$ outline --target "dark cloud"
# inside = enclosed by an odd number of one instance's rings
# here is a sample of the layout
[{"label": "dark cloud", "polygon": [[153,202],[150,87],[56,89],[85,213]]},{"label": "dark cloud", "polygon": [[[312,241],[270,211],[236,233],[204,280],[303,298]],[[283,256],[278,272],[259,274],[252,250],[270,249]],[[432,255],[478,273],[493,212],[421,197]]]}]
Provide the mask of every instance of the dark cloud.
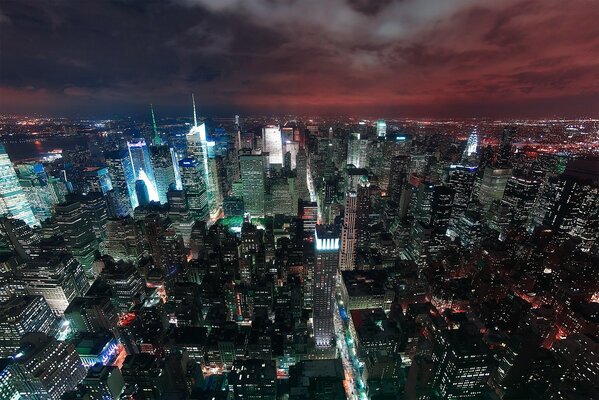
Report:
[{"label": "dark cloud", "polygon": [[0,109],[10,112],[95,113],[140,113],[150,101],[165,112],[180,113],[186,111],[189,93],[194,90],[204,112],[338,112],[377,115],[445,115],[449,112],[463,115],[575,115],[596,112],[599,93],[599,27],[596,23],[599,11],[592,0],[571,0],[566,7],[560,0],[505,0],[490,2],[479,0],[282,0],[176,0],[166,1],[152,0],[56,1],[23,0],[0,2]]}]

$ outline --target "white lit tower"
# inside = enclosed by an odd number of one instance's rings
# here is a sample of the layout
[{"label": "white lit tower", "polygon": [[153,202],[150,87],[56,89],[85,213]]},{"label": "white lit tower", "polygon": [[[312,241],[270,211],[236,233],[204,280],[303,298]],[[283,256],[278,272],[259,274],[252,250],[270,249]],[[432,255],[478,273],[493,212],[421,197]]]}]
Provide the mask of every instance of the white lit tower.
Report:
[{"label": "white lit tower", "polygon": [[263,147],[262,145],[263,152],[269,152],[268,163],[269,170],[273,170],[280,171],[282,168],[284,163],[283,158],[283,148],[281,130],[279,126],[269,125],[262,129]]},{"label": "white lit tower", "polygon": [[148,149],[144,138],[127,142],[127,146],[136,181],[141,180],[143,181],[148,191],[150,201],[160,201],[156,185],[156,183]]},{"label": "white lit tower", "polygon": [[195,159],[206,184],[208,199],[208,205],[210,218],[216,218],[220,212],[222,201],[222,195],[218,181],[217,167],[214,152],[215,141],[207,141],[206,124],[204,123],[198,125],[194,94],[192,94],[193,117],[194,123],[187,135],[188,154]]},{"label": "white lit tower", "polygon": [[380,138],[384,139],[386,135],[387,131],[387,125],[384,119],[379,119],[376,124],[377,136],[379,138]]},{"label": "white lit tower", "polygon": [[478,144],[478,137],[477,132],[475,129],[469,136],[467,142],[466,147],[463,154],[463,159],[466,160],[471,157],[476,156],[477,152]]}]

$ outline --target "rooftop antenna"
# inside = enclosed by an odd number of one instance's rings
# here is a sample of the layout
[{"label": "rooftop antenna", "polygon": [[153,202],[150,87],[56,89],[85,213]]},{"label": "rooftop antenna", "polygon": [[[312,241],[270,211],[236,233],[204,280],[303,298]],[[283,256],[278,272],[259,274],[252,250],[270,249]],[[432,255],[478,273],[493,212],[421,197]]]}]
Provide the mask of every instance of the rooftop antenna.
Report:
[{"label": "rooftop antenna", "polygon": [[154,134],[154,140],[153,140],[155,145],[159,145],[163,142],[162,141],[158,133],[155,117],[154,113],[153,106],[154,105],[150,104],[151,110],[152,123]]},{"label": "rooftop antenna", "polygon": [[194,127],[197,127],[197,119],[196,110],[194,94],[192,92],[192,97],[193,113],[194,123]]}]

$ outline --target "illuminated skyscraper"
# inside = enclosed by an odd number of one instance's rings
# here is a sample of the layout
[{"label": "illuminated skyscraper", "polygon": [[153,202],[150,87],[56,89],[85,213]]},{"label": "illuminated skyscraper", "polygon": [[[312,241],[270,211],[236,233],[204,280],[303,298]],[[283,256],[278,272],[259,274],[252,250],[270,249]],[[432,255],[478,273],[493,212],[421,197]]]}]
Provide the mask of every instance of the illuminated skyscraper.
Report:
[{"label": "illuminated skyscraper", "polygon": [[463,159],[466,159],[471,156],[476,155],[478,146],[478,136],[476,130],[469,135],[467,142],[466,147],[463,154]]},{"label": "illuminated skyscraper", "polygon": [[270,125],[262,128],[262,135],[263,143],[262,150],[269,153],[268,158],[269,169],[274,170],[280,170],[283,166],[283,149],[281,131],[279,126]]},{"label": "illuminated skyscraper", "polygon": [[222,203],[222,195],[220,191],[216,162],[214,151],[215,141],[207,141],[206,123],[198,124],[195,106],[195,101],[193,95],[192,96],[194,124],[187,135],[188,155],[194,158],[205,182],[208,202],[208,208],[210,217],[215,217],[219,214]]},{"label": "illuminated skyscraper", "polygon": [[107,167],[110,174],[114,192],[114,197],[116,201],[118,210],[116,214],[120,216],[131,215],[132,209],[136,208],[138,204],[135,192],[135,175],[130,157],[124,149],[120,151],[110,151],[105,153],[105,158]]},{"label": "illuminated skyscraper", "polygon": [[12,163],[7,154],[4,145],[0,144],[0,215],[23,220],[30,226],[36,226],[38,222],[34,215],[29,203],[22,189],[14,169]]},{"label": "illuminated skyscraper", "polygon": [[187,158],[179,161],[179,168],[181,173],[183,189],[187,198],[189,209],[189,211],[194,219],[205,221],[208,217],[208,201],[206,185],[201,169],[197,162],[194,158]]},{"label": "illuminated skyscraper", "polygon": [[352,133],[348,141],[347,160],[347,165],[353,165],[357,168],[364,168],[368,166],[367,159],[368,140],[360,133]]},{"label": "illuminated skyscraper", "polygon": [[334,332],[333,316],[334,312],[335,281],[339,257],[340,239],[337,230],[332,226],[316,225],[315,234],[315,262],[313,274],[313,328],[316,347],[326,348],[333,346]]},{"label": "illuminated skyscraper", "polygon": [[176,159],[175,154],[173,149],[166,145],[154,145],[150,147],[150,153],[152,165],[155,177],[156,186],[160,203],[164,205],[167,201],[167,193],[171,184],[177,185],[177,180],[178,168],[176,168],[174,163]]},{"label": "illuminated skyscraper", "polygon": [[254,154],[250,151],[246,151],[242,150],[240,157],[240,171],[242,183],[242,193],[244,204],[245,212],[249,213],[253,216],[265,216],[265,177],[264,158],[261,153]]},{"label": "illuminated skyscraper", "polygon": [[384,119],[379,119],[376,124],[377,136],[379,138],[385,138],[387,131],[387,125]]},{"label": "illuminated skyscraper", "polygon": [[148,148],[144,139],[139,139],[138,141],[128,142],[127,145],[131,162],[135,176],[135,180],[143,180],[146,185],[149,195],[150,201],[160,201],[156,185],[155,177],[150,158]]},{"label": "illuminated skyscraper", "polygon": [[174,149],[163,142],[157,128],[153,107],[151,106],[152,123],[154,135],[153,144],[150,148],[150,157],[160,203],[163,204],[167,203],[167,193],[172,183],[175,183],[177,189],[181,190],[181,180],[178,165],[178,160]]}]

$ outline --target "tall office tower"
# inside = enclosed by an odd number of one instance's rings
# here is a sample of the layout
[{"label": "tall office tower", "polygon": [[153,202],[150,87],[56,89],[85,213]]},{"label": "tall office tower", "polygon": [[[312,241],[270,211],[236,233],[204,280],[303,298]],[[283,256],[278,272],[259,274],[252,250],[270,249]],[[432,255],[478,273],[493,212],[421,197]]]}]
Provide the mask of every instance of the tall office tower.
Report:
[{"label": "tall office tower", "polygon": [[469,136],[463,153],[462,158],[465,161],[474,156],[476,156],[478,147],[478,135],[475,129]]},{"label": "tall office tower", "polygon": [[346,195],[344,216],[341,240],[341,249],[339,257],[339,270],[351,270],[355,269],[355,256],[357,235],[356,234],[356,222],[357,200],[357,193],[353,191],[348,191]]},{"label": "tall office tower", "polygon": [[477,167],[458,164],[451,164],[446,170],[446,185],[454,190],[455,194],[454,199],[454,215],[460,215],[466,210],[470,201],[477,169]]},{"label": "tall office tower", "polygon": [[163,204],[167,203],[167,193],[171,184],[177,185],[178,161],[176,164],[176,156],[174,150],[166,145],[162,144],[150,146],[150,155],[155,178],[156,186],[160,203]]},{"label": "tall office tower", "polygon": [[502,201],[508,208],[511,216],[511,220],[519,224],[524,224],[528,219],[532,208],[539,192],[540,185],[540,181],[532,178],[512,176],[507,182]]},{"label": "tall office tower", "polygon": [[334,226],[328,225],[316,225],[315,232],[315,262],[313,276],[313,328],[316,347],[329,347],[333,345],[334,333],[333,319],[334,309],[334,300],[336,276],[339,259],[340,238],[338,233]]},{"label": "tall office tower", "polygon": [[135,176],[135,180],[143,180],[148,190],[150,201],[160,201],[156,185],[155,175],[153,170],[148,148],[144,139],[138,139],[137,141],[127,142],[127,146],[133,169]]},{"label": "tall office tower", "polygon": [[504,128],[496,162],[496,167],[502,169],[506,169],[511,168],[512,145],[512,141],[515,136],[516,132],[516,128],[513,126],[509,126]]},{"label": "tall office tower", "polygon": [[243,149],[240,154],[240,172],[242,183],[242,194],[245,208],[245,212],[253,216],[265,216],[265,173],[264,156],[260,153],[254,153]]},{"label": "tall office tower", "polygon": [[498,169],[490,167],[486,167],[483,174],[478,192],[478,202],[481,204],[484,211],[488,211],[491,205],[495,201],[500,201],[503,197],[507,182],[510,178],[512,173],[512,169]]},{"label": "tall office tower", "polygon": [[26,260],[30,258],[34,246],[40,239],[39,235],[23,221],[21,220],[6,218],[2,217],[0,220],[0,237],[4,238],[10,249],[13,253],[19,256],[22,260]]},{"label": "tall office tower", "polygon": [[394,160],[398,157],[406,156],[406,141],[405,136],[399,135],[394,135],[394,137],[390,137],[383,141],[379,141],[377,144],[378,148],[373,148],[374,154],[372,154],[373,165],[370,166],[378,179],[378,185],[382,191],[389,192],[389,188],[392,172],[393,174]]},{"label": "tall office tower", "polygon": [[147,206],[150,202],[149,192],[145,182],[143,180],[139,179],[135,182],[135,191],[139,206],[142,207]]},{"label": "tall office tower", "polygon": [[390,199],[399,205],[403,192],[407,187],[409,165],[410,163],[409,156],[404,155],[402,156],[397,156],[392,160],[390,172],[389,184],[387,192]]},{"label": "tall office tower", "polygon": [[299,143],[291,141],[288,141],[284,143],[285,154],[289,153],[290,161],[289,166],[286,162],[285,164],[285,168],[286,167],[290,170],[296,169],[297,167],[297,156],[300,149],[299,147]]},{"label": "tall office tower", "polygon": [[104,194],[113,189],[110,175],[107,168],[95,167],[86,167],[83,171],[84,191],[85,193],[90,192],[98,192]]},{"label": "tall office tower", "polygon": [[53,206],[64,201],[58,178],[48,177],[42,164],[38,163],[22,163],[17,166],[17,173],[19,182],[37,220],[42,221],[52,217]]},{"label": "tall office tower", "polygon": [[573,160],[568,166],[564,174],[556,177],[551,177],[544,183],[540,193],[531,213],[530,230],[543,226],[556,232],[558,238],[565,239],[570,235],[577,237],[582,240],[581,249],[588,252],[597,239],[597,213],[599,201],[599,186],[595,183],[598,169],[596,164],[589,164],[594,171],[584,174],[577,171],[571,171],[571,164],[577,164]]},{"label": "tall office tower", "polygon": [[433,386],[443,399],[477,399],[482,397],[485,386],[494,365],[494,359],[487,347],[477,333],[470,334],[464,328],[457,330],[450,330],[439,332],[435,337],[432,359],[433,363]]},{"label": "tall office tower", "polygon": [[66,201],[71,202],[80,202],[89,223],[98,242],[101,242],[105,237],[105,228],[109,213],[107,201],[105,196],[98,192],[92,192],[84,195],[71,194],[66,196]]},{"label": "tall office tower", "polygon": [[436,185],[426,182],[422,182],[418,187],[414,200],[413,215],[415,222],[412,228],[411,237],[411,250],[412,256],[420,265],[430,257],[435,257],[442,248],[445,242],[447,229],[451,215],[454,193],[453,189],[445,186]]},{"label": "tall office tower", "polygon": [[132,210],[136,208],[138,204],[135,189],[135,175],[130,157],[124,149],[119,151],[109,151],[104,154],[113,187],[115,200],[118,207],[117,212],[119,216],[132,215]]},{"label": "tall office tower", "polygon": [[140,260],[143,254],[143,236],[141,229],[131,217],[126,218],[108,219],[106,226],[106,238],[103,244],[103,253],[109,255],[117,261],[122,260],[128,261],[136,263]]},{"label": "tall office tower", "polygon": [[29,261],[24,268],[20,270],[20,277],[26,288],[26,292],[31,295],[38,295],[43,296],[54,313],[58,315],[62,315],[69,304],[75,297],[84,295],[89,287],[89,283],[85,275],[81,264],[74,258],[67,254],[44,254],[44,257]]},{"label": "tall office tower", "polygon": [[274,216],[278,214],[292,216],[297,216],[297,210],[298,204],[295,185],[295,178],[291,177],[277,177],[270,180],[270,205],[269,213]]},{"label": "tall office tower", "polygon": [[115,301],[115,305],[120,313],[128,312],[133,305],[141,302],[144,297],[144,290],[145,284],[143,279],[133,263],[126,262],[122,260],[115,262],[109,260],[105,260],[105,265],[101,275],[102,279],[106,282],[113,292],[112,300]]},{"label": "tall office tower", "polygon": [[387,131],[387,125],[384,119],[379,119],[376,124],[377,136],[379,138],[385,138]]},{"label": "tall office tower", "polygon": [[209,218],[208,199],[206,184],[201,169],[196,160],[192,158],[185,158],[179,162],[179,167],[181,174],[183,189],[187,198],[190,213],[194,219],[205,221]]},{"label": "tall office tower", "polygon": [[89,369],[86,376],[80,384],[90,392],[94,394],[92,398],[103,399],[119,399],[125,386],[125,382],[118,366],[108,366],[97,364]]},{"label": "tall office tower", "polygon": [[218,182],[218,176],[214,151],[215,142],[207,140],[206,124],[204,123],[198,126],[197,117],[195,107],[195,101],[192,94],[194,124],[187,135],[187,143],[188,155],[196,160],[198,168],[205,183],[208,206],[209,218],[215,218],[219,213],[222,201],[222,193],[220,193],[220,186]]},{"label": "tall office tower", "polygon": [[298,194],[298,198],[306,201],[310,200],[310,195],[308,187],[307,178],[307,163],[308,163],[306,151],[303,148],[298,150],[296,161],[296,189]]},{"label": "tall office tower", "polygon": [[77,386],[86,375],[86,369],[83,365],[74,345],[66,342],[61,342],[43,333],[29,333],[22,338],[21,347],[15,357],[15,361],[10,367],[13,374],[14,385],[23,397],[29,399],[39,399],[58,400],[65,392],[76,389]]},{"label": "tall office tower", "polygon": [[371,194],[370,183],[366,182],[358,185],[357,191],[355,232],[356,232],[356,244],[358,249],[363,249],[368,247],[370,237],[369,232],[371,205]]},{"label": "tall office tower", "polygon": [[40,332],[48,334],[57,326],[58,319],[53,313],[45,299],[41,296],[27,296],[13,296],[6,302],[0,304],[0,357],[8,357],[16,355],[20,345],[20,341],[21,337],[30,332]]},{"label": "tall office tower", "polygon": [[60,233],[64,238],[68,250],[82,265],[87,275],[91,277],[93,274],[91,268],[99,247],[91,222],[86,211],[79,201],[74,201],[60,204],[55,207],[56,222]]},{"label": "tall office tower", "polygon": [[283,145],[282,141],[281,130],[279,126],[269,125],[262,128],[262,141],[263,139],[262,152],[269,152],[268,159],[268,169],[279,171],[283,168]]},{"label": "tall office tower", "polygon": [[0,216],[6,216],[12,218],[24,220],[29,226],[37,226],[38,222],[34,215],[28,200],[25,195],[22,189],[12,164],[5,149],[4,145],[0,143]]},{"label": "tall office tower", "polygon": [[351,133],[350,137],[348,141],[347,158],[347,164],[352,165],[357,168],[366,168],[368,165],[367,155],[368,149],[368,141],[365,135],[358,133]]}]

